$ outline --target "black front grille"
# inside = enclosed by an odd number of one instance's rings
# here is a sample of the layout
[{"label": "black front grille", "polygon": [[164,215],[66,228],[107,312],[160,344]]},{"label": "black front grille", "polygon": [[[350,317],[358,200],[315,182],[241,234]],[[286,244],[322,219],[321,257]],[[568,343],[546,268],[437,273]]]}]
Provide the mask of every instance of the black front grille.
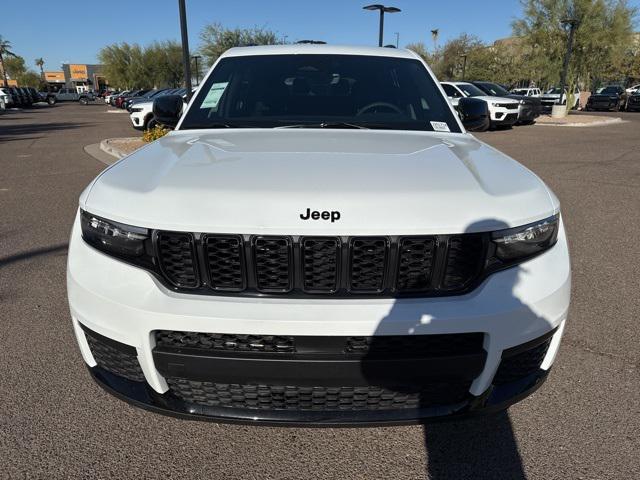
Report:
[{"label": "black front grille", "polygon": [[525,377],[538,371],[545,357],[552,339],[551,337],[536,346],[516,354],[507,356],[502,359],[493,381],[494,384],[498,385],[515,381]]},{"label": "black front grille", "polygon": [[127,379],[140,382],[144,381],[145,378],[138,361],[135,348],[120,343],[102,336],[85,328],[83,328],[87,340],[93,356],[98,366],[114,374]]},{"label": "black front grille", "polygon": [[198,286],[197,266],[195,253],[193,235],[186,233],[159,232],[157,236],[157,247],[159,255],[160,267],[164,275],[175,287],[194,288]]},{"label": "black front grille", "polygon": [[485,234],[471,234],[422,236],[334,237],[266,236],[165,232],[157,232],[156,237],[156,252],[159,271],[171,287],[201,294],[270,296],[292,295],[325,297],[366,296],[432,296],[462,293],[474,286],[482,275],[488,242]]},{"label": "black front grille", "polygon": [[161,348],[178,349],[184,348],[211,351],[258,352],[289,353],[295,352],[295,346],[293,337],[287,336],[255,335],[227,334],[172,331],[156,331],[156,346]]},{"label": "black front grille", "polygon": [[390,390],[382,387],[368,386],[356,387],[342,386],[336,387],[290,386],[234,384],[194,381],[176,377],[167,377],[167,381],[171,393],[186,403],[215,408],[233,408],[262,410],[331,411],[375,410],[391,410],[424,408],[442,405],[449,405],[464,401],[468,396],[469,382],[435,382],[424,384],[415,389],[399,390]]}]

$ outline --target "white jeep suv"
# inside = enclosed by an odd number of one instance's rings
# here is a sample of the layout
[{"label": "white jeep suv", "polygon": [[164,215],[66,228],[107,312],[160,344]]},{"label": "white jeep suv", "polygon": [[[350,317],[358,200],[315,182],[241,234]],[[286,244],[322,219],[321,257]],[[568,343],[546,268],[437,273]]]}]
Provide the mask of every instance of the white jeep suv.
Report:
[{"label": "white jeep suv", "polygon": [[447,96],[455,108],[461,98],[475,98],[486,103],[490,114],[490,123],[489,128],[502,127],[509,127],[515,124],[518,120],[520,105],[520,101],[511,98],[492,96],[488,95],[475,85],[467,82],[442,82],[442,86]]},{"label": "white jeep suv", "polygon": [[231,48],[216,62],[182,116],[182,98],[169,95],[158,98],[153,108],[157,121],[176,130],[107,168],[82,193],[70,241],[67,276],[70,311],[80,350],[93,378],[111,393],[142,408],[188,418],[271,424],[353,425],[419,422],[436,417],[458,417],[503,409],[534,391],[547,377],[559,347],[570,301],[570,262],[558,199],[533,172],[467,133],[464,127],[481,128],[489,121],[485,102],[461,98],[459,119],[429,68],[416,54],[405,50],[314,45]]}]

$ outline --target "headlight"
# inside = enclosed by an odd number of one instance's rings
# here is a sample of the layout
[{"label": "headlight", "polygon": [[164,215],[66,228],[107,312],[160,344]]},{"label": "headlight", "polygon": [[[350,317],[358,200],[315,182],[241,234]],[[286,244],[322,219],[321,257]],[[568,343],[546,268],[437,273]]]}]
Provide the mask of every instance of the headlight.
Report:
[{"label": "headlight", "polygon": [[81,211],[81,223],[82,235],[85,241],[96,248],[106,253],[137,263],[146,263],[152,260],[145,255],[146,245],[150,240],[149,231],[146,229],[122,224],[101,218],[93,215],[85,211]]},{"label": "headlight", "polygon": [[525,105],[525,103],[526,103],[524,99],[521,99],[520,101],[520,105]]},{"label": "headlight", "polygon": [[492,233],[492,241],[495,245],[495,257],[506,263],[523,260],[536,255],[552,247],[556,243],[557,239],[559,224],[559,216],[555,215],[546,219],[534,223],[519,227],[498,231]]},{"label": "headlight", "polygon": [[498,107],[499,105],[498,103],[490,102],[490,105],[494,107]]}]

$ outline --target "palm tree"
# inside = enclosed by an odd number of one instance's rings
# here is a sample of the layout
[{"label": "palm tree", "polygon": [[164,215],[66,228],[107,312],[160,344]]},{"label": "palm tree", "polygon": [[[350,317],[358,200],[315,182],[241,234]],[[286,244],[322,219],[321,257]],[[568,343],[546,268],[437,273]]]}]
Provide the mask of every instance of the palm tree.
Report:
[{"label": "palm tree", "polygon": [[11,51],[12,46],[10,41],[4,39],[0,35],[0,68],[2,69],[4,84],[4,88],[8,87],[8,81],[6,71],[4,64],[4,57],[17,57],[17,55]]},{"label": "palm tree", "polygon": [[434,55],[437,50],[437,43],[439,35],[439,29],[432,29],[431,32],[432,39],[434,46]]},{"label": "palm tree", "polygon": [[42,78],[44,79],[44,74],[43,67],[45,62],[44,61],[42,57],[35,59],[35,62],[34,62],[37,67],[39,67]]}]

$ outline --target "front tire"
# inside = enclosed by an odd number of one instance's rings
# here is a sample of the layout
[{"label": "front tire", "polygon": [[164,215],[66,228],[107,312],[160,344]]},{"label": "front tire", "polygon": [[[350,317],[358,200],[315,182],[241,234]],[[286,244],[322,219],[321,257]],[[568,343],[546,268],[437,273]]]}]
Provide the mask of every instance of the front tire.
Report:
[{"label": "front tire", "polygon": [[79,99],[79,103],[83,105],[88,105],[89,101],[87,97],[82,97]]}]

